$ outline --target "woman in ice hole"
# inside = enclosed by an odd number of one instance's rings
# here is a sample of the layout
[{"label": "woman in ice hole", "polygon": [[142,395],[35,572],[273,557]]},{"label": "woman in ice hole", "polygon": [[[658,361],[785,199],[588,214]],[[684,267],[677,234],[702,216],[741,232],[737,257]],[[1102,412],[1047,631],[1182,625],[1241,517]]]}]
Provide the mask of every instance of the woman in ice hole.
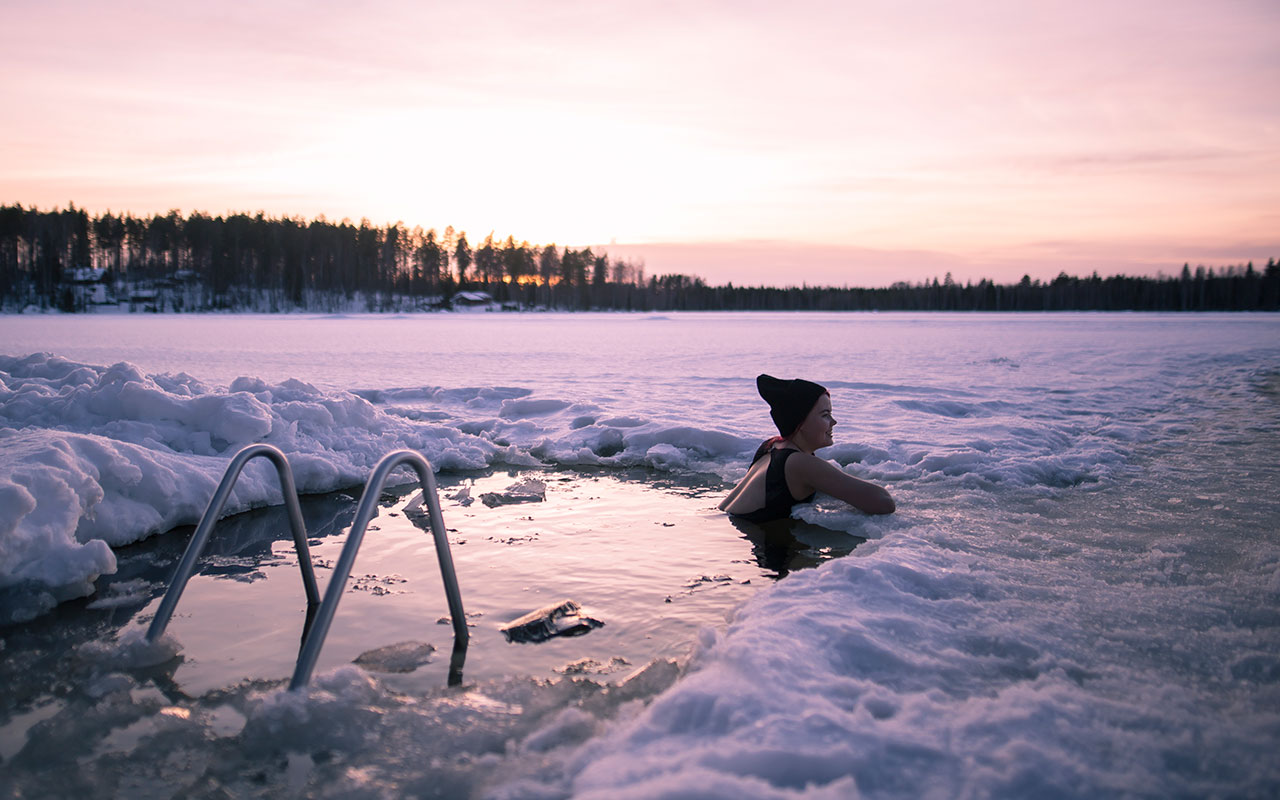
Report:
[{"label": "woman in ice hole", "polygon": [[794,505],[811,501],[816,491],[821,491],[869,514],[888,514],[894,512],[896,505],[886,490],[872,483],[851,476],[830,462],[813,455],[815,451],[833,444],[832,430],[837,421],[833,416],[830,396],[824,386],[800,379],[784,381],[762,373],[757,379],[757,390],[770,407],[770,414],[781,434],[764,442],[757,451],[749,471],[718,507],[736,517],[758,523],[789,517]]}]

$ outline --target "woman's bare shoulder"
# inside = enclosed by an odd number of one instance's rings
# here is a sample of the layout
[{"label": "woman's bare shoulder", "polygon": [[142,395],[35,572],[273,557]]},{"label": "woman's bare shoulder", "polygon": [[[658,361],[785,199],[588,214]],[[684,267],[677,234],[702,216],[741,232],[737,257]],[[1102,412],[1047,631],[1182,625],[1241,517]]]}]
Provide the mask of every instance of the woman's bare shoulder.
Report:
[{"label": "woman's bare shoulder", "polygon": [[815,474],[827,471],[840,471],[833,463],[814,454],[798,450],[789,457],[787,464],[788,470],[794,470],[806,474]]}]

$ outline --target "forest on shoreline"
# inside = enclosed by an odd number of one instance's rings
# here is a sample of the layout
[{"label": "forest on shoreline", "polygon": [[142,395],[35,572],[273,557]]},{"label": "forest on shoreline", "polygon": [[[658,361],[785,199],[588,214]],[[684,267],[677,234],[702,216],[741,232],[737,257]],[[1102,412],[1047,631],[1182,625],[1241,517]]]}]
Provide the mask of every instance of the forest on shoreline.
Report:
[{"label": "forest on shoreline", "polygon": [[244,214],[213,216],[202,213],[138,216],[108,213],[92,216],[82,209],[42,211],[17,204],[0,206],[0,310],[85,312],[106,309],[194,312],[215,311],[405,311],[455,308],[469,303],[516,310],[937,311],[1280,311],[1280,266],[1273,257],[1260,271],[1251,264],[1184,267],[1176,277],[1060,276],[1044,282],[1026,276],[1014,284],[955,282],[950,276],[914,284],[901,282],[881,288],[707,285],[700,277],[677,274],[646,276],[643,263],[611,258],[608,253],[495,238],[492,233],[474,245],[464,232],[357,223]]}]

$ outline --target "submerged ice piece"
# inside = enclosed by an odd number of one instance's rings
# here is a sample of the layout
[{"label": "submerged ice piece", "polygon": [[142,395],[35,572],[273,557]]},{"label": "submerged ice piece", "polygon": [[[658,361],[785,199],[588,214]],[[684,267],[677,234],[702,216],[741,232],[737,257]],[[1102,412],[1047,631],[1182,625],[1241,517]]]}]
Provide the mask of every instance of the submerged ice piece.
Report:
[{"label": "submerged ice piece", "polygon": [[415,641],[406,641],[364,652],[353,661],[367,671],[389,673],[409,673],[430,662],[430,656],[436,650],[432,644]]},{"label": "submerged ice piece", "polygon": [[604,623],[583,614],[581,608],[576,602],[567,599],[528,613],[500,628],[508,642],[525,643],[538,643],[556,636],[574,636],[584,634],[595,628],[603,627]]},{"label": "submerged ice piece", "polygon": [[533,478],[524,478],[509,486],[502,493],[487,492],[480,495],[481,501],[490,508],[500,505],[504,505],[545,501],[546,491],[546,486],[544,482]]}]

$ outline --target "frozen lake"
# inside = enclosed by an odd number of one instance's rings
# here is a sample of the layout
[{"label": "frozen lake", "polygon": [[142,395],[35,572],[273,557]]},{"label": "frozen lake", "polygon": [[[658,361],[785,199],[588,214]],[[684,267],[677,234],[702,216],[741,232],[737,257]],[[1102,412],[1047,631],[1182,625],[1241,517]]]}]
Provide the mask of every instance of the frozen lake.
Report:
[{"label": "frozen lake", "polygon": [[[19,680],[0,708],[0,784],[34,797],[90,788],[163,796],[385,795],[529,797],[653,797],[692,784],[721,797],[1276,795],[1280,778],[1272,753],[1280,741],[1280,465],[1280,318],[1265,315],[532,314],[320,317],[202,316],[0,317],[0,607],[7,676],[55,662],[65,674]],[[159,672],[113,662],[110,642],[154,611],[154,577],[174,545],[137,539],[196,521],[230,453],[256,440],[288,451],[306,491],[324,493],[356,485],[381,454],[407,445],[432,459],[447,494],[495,492],[528,475],[547,482],[544,503],[490,507],[445,502],[461,581],[481,575],[475,638],[559,590],[609,612],[605,628],[551,647],[481,646],[469,655],[463,688],[442,686],[448,639],[438,585],[397,583],[432,555],[392,497],[378,520],[385,550],[356,566],[367,586],[348,595],[311,691],[284,692],[297,607],[265,620],[252,599],[301,595],[287,540],[259,542],[269,510],[227,520],[249,543],[193,582],[171,630],[184,648],[180,665]],[[761,372],[820,381],[832,390],[837,443],[820,454],[891,490],[900,511],[871,519],[826,498],[796,511],[806,526],[783,580],[714,506],[770,427],[753,379]],[[403,676],[342,666],[369,648],[420,638],[439,648],[433,661]],[[316,545],[316,560],[333,559],[348,501],[322,493],[307,509],[334,529]],[[277,501],[270,474],[253,470],[233,505],[242,510]],[[196,595],[235,583],[246,605],[222,612]],[[230,654],[220,641],[233,615],[244,615],[244,656]],[[685,671],[671,686],[665,658]]]}]

